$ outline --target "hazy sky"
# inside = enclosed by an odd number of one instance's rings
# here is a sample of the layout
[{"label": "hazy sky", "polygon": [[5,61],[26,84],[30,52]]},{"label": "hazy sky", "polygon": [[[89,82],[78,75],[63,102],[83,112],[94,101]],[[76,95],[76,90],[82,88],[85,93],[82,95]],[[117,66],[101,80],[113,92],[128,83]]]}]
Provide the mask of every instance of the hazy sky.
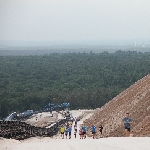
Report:
[{"label": "hazy sky", "polygon": [[138,38],[150,39],[150,0],[0,0],[0,40],[13,40],[36,41],[79,41],[93,41],[127,39],[140,39]]}]

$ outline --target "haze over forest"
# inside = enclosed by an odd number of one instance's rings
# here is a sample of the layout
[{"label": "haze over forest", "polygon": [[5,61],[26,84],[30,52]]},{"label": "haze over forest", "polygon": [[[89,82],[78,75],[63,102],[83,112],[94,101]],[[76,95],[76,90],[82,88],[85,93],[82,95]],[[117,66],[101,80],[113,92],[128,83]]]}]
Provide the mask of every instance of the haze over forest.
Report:
[{"label": "haze over forest", "polygon": [[[19,50],[23,50],[28,47],[28,51],[34,47],[34,49],[42,49],[45,47],[60,49],[68,48],[72,47],[72,49],[77,50],[83,48],[95,47],[100,46],[106,46],[106,49],[110,50],[111,46],[116,46],[116,50],[118,50],[118,46],[129,47],[136,47],[145,48],[149,47],[150,41],[150,15],[149,17],[150,11],[149,7],[150,5],[150,0],[134,0],[130,1],[122,0],[123,1],[117,0],[94,0],[90,1],[84,0],[27,0],[0,0],[0,50],[11,50],[15,49]],[[128,48],[124,50],[130,50]]]}]

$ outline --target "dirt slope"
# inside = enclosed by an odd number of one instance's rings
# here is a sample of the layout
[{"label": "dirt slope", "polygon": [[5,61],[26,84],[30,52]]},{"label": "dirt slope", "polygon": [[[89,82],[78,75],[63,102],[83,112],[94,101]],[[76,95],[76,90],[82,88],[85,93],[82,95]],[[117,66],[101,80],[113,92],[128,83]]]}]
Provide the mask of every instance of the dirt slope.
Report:
[{"label": "dirt slope", "polygon": [[[130,112],[130,116],[133,120],[133,123],[131,127],[131,134],[133,134],[133,136],[150,136],[150,74],[138,81],[127,89],[114,98],[109,102],[102,107],[96,110],[96,111],[93,116],[86,120],[85,123],[89,128],[93,122],[97,127],[97,129],[101,123],[104,127],[104,128],[103,132],[105,137],[110,136],[116,136],[114,137],[120,136],[124,136],[124,129],[121,123],[122,119],[124,116],[126,112]],[[88,131],[89,136],[91,134],[89,130]]]}]

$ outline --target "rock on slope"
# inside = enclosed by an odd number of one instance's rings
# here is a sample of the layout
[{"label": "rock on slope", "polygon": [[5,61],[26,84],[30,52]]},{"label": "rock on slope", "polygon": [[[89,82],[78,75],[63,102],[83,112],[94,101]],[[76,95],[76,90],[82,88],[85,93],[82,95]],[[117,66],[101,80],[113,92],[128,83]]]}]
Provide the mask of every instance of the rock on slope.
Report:
[{"label": "rock on slope", "polygon": [[[150,136],[150,74],[138,81],[127,89],[114,98],[109,102],[102,107],[97,109],[93,116],[92,116],[84,122],[89,127],[90,127],[92,123],[97,126],[97,130],[99,126],[101,123],[104,127],[103,133],[104,137],[111,136],[115,136],[115,137],[119,136],[124,136],[124,128],[122,124],[121,123],[122,119],[125,115],[126,111],[130,113],[130,117],[133,119],[133,123],[131,126],[131,134],[133,134],[133,136]],[[88,130],[88,135],[90,136],[91,135],[90,130]],[[96,136],[99,136],[99,132],[98,135]]]}]

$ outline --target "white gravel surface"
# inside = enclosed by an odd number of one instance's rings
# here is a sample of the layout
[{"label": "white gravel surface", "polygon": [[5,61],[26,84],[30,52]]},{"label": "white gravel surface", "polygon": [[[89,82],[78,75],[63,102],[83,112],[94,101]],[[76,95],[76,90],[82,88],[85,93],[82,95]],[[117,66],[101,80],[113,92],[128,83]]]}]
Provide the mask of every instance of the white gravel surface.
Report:
[{"label": "white gravel surface", "polygon": [[127,138],[119,137],[109,137],[111,138],[92,139],[54,139],[46,138],[40,139],[34,138],[30,141],[28,140],[18,144],[19,143],[9,144],[10,143],[0,146],[0,149],[3,150],[45,150],[83,150],[81,149],[86,150],[150,150],[150,138],[148,137],[131,137]]}]

